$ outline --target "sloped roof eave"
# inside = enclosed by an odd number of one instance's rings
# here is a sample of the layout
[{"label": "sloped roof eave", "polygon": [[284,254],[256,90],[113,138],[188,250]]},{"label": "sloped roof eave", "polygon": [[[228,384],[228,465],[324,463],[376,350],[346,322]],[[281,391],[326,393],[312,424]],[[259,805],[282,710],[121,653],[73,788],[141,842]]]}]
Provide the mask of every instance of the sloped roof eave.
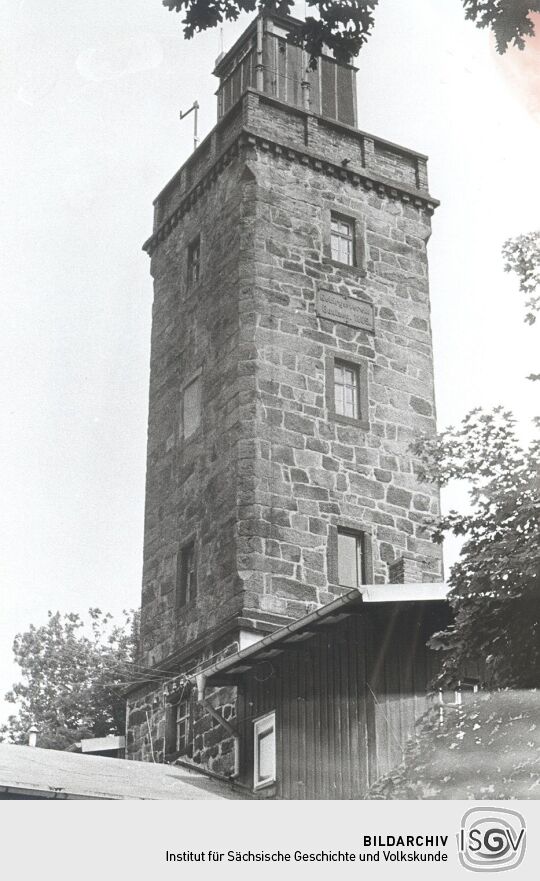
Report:
[{"label": "sloped roof eave", "polygon": [[212,678],[230,674],[235,670],[239,673],[245,672],[244,668],[258,662],[260,656],[273,648],[278,649],[280,643],[297,641],[292,638],[300,635],[319,623],[331,623],[332,619],[339,620],[347,616],[352,606],[417,603],[439,603],[446,602],[449,588],[445,583],[421,583],[415,584],[365,585],[360,588],[351,590],[330,603],[323,606],[264,637],[255,643],[213,664],[192,677],[194,682],[202,676],[208,684],[212,686]]}]

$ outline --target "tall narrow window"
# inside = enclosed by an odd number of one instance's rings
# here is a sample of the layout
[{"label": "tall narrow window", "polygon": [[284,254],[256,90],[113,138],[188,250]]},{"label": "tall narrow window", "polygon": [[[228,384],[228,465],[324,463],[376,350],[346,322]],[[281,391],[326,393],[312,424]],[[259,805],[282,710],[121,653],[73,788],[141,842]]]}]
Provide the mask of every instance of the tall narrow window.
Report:
[{"label": "tall narrow window", "polygon": [[183,436],[186,438],[193,434],[200,424],[201,416],[201,377],[199,376],[194,379],[184,388],[183,395]]},{"label": "tall narrow window", "polygon": [[369,361],[353,356],[337,351],[327,353],[325,367],[325,401],[329,419],[338,422],[349,424],[363,430],[369,430],[369,400],[368,391]]},{"label": "tall narrow window", "polygon": [[363,533],[356,532],[338,529],[338,580],[340,585],[345,587],[356,588],[365,583],[364,546],[364,537]]},{"label": "tall narrow window", "polygon": [[358,365],[335,361],[334,366],[334,402],[336,414],[354,419],[360,419],[359,406],[359,370]]},{"label": "tall narrow window", "polygon": [[332,260],[348,265],[354,265],[354,221],[331,214],[331,252]]},{"label": "tall narrow window", "polygon": [[175,726],[176,734],[175,743],[176,751],[180,753],[186,753],[188,747],[189,737],[190,713],[190,702],[188,698],[185,700],[180,700],[176,707],[176,713]]},{"label": "tall narrow window", "polygon": [[199,280],[200,274],[200,236],[197,236],[188,246],[187,262],[188,264],[188,284],[194,284]]},{"label": "tall narrow window", "polygon": [[180,550],[177,566],[177,602],[178,606],[183,606],[195,599],[197,592],[197,577],[195,547],[194,542]]},{"label": "tall narrow window", "polygon": [[275,781],[276,777],[276,749],[275,726],[275,713],[274,712],[254,721],[254,788],[261,787]]}]

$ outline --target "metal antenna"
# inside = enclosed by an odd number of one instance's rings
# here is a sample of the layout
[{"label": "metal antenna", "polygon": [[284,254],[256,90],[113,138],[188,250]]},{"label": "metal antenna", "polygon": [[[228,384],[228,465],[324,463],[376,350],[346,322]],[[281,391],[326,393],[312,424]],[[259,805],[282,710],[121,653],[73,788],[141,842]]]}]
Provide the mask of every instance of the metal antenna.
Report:
[{"label": "metal antenna", "polygon": [[194,110],[194,150],[196,150],[199,142],[198,133],[198,118],[199,104],[197,100],[195,100],[192,106],[188,110],[184,112],[180,111],[179,117],[181,121]]}]

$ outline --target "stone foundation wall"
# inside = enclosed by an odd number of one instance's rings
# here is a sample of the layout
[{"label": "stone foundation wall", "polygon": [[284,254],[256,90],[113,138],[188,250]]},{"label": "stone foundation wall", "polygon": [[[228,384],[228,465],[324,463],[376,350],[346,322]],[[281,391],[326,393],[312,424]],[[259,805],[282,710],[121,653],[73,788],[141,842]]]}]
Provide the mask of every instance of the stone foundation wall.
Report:
[{"label": "stone foundation wall", "polygon": [[[234,769],[234,740],[199,700],[193,677],[195,672],[238,651],[239,643],[230,639],[222,640],[215,650],[209,650],[186,660],[180,667],[177,675],[162,673],[161,682],[148,684],[130,693],[127,700],[126,736],[126,759],[172,763],[177,759],[192,761],[218,774],[231,775]],[[209,703],[234,727],[236,717],[237,693],[234,687],[207,689],[205,696]],[[188,748],[182,754],[176,750],[176,705],[184,697],[190,702]]]},{"label": "stone foundation wall", "polygon": [[[168,742],[167,730],[173,728],[168,714],[174,713],[174,705],[168,702],[166,688],[139,691],[129,698],[128,731],[126,746],[126,759],[172,763],[178,758],[192,761],[215,773],[227,776],[234,772],[234,740],[197,699],[196,692],[191,698],[191,731],[189,747],[185,753],[178,753]],[[229,723],[234,724],[236,717],[236,688],[222,688],[208,691],[207,697]]]}]

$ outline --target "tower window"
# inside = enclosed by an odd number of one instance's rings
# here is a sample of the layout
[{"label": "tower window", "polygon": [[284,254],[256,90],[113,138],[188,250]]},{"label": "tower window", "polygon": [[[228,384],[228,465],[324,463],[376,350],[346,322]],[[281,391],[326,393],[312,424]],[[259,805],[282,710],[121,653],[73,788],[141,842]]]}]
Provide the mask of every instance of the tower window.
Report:
[{"label": "tower window", "polygon": [[200,255],[201,251],[200,246],[200,236],[197,236],[188,246],[187,262],[188,264],[188,284],[194,284],[200,279]]},{"label": "tower window", "polygon": [[345,587],[356,588],[365,583],[365,538],[363,533],[346,530],[338,529],[338,545],[337,549],[338,565],[338,581],[340,585]]},{"label": "tower window", "polygon": [[254,721],[254,788],[258,788],[274,782],[276,778],[276,749],[275,726],[275,713],[272,712]]},{"label": "tower window", "polygon": [[346,423],[363,430],[369,430],[369,408],[368,385],[369,364],[366,359],[360,358],[347,354],[347,360],[341,358],[341,352],[327,353],[325,369],[325,399],[329,420]]},{"label": "tower window", "polygon": [[195,544],[192,542],[181,550],[179,556],[177,566],[177,605],[180,607],[184,606],[194,600],[197,594],[197,576],[196,565]]},{"label": "tower window", "polygon": [[200,424],[201,416],[201,377],[199,375],[186,385],[183,392],[183,435],[186,439],[193,434]]},{"label": "tower window", "polygon": [[359,394],[359,369],[358,365],[337,361],[334,362],[334,401],[336,414],[354,419],[360,419]]},{"label": "tower window", "polygon": [[331,218],[331,256],[333,261],[348,265],[354,265],[354,237],[355,233],[353,220],[340,217],[332,213]]},{"label": "tower window", "polygon": [[184,700],[180,700],[176,706],[175,731],[176,733],[175,742],[176,752],[185,754],[187,751],[189,740],[190,714],[190,702],[188,698]]}]

